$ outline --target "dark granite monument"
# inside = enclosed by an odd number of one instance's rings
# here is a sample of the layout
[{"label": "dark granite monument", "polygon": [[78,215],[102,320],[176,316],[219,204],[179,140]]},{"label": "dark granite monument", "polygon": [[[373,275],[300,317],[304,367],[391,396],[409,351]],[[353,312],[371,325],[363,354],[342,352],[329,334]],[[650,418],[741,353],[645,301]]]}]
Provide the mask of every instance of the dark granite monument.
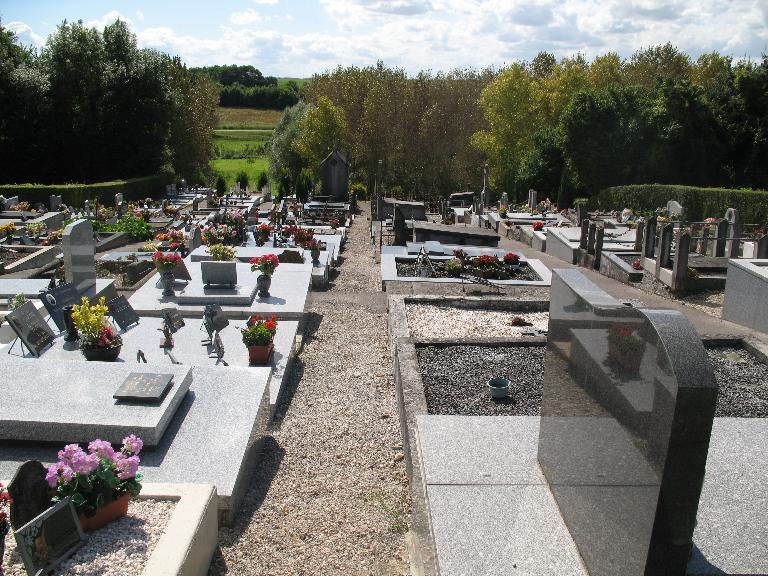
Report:
[{"label": "dark granite monument", "polygon": [[712,368],[697,332],[685,317],[677,311],[631,308],[609,296],[576,270],[555,270],[552,276],[550,316],[539,439],[538,460],[565,521],[591,576],[621,576],[685,575],[700,498],[718,390]]},{"label": "dark granite monument", "polygon": [[349,185],[348,164],[346,158],[335,149],[320,163],[320,175],[322,187],[322,194],[329,197],[329,202],[347,202],[349,199]]}]

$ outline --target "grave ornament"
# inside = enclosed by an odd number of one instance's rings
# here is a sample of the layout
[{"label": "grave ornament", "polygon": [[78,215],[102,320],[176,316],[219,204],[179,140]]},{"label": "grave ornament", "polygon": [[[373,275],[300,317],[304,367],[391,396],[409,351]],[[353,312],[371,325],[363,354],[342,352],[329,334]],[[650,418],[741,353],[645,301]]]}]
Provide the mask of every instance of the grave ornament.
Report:
[{"label": "grave ornament", "polygon": [[46,478],[47,469],[41,462],[31,460],[22,464],[17,470],[7,488],[12,501],[10,509],[10,521],[12,528],[17,529],[36,517],[48,508],[51,502],[48,484]]},{"label": "grave ornament", "polygon": [[34,356],[39,357],[42,350],[53,343],[55,336],[50,327],[37,310],[31,301],[27,301],[22,306],[11,312],[6,316],[6,320],[23,345],[27,347]]},{"label": "grave ornament", "polygon": [[125,379],[117,391],[113,394],[113,398],[121,401],[139,403],[160,403],[163,399],[172,385],[173,374],[141,373],[132,372]]},{"label": "grave ornament", "polygon": [[17,548],[28,574],[35,575],[49,574],[63,561],[73,554],[85,542],[85,537],[72,501],[67,497],[42,513],[14,532]]},{"label": "grave ornament", "polygon": [[109,313],[121,330],[125,331],[130,326],[134,324],[138,324],[141,319],[125,297],[122,295],[106,303]]}]

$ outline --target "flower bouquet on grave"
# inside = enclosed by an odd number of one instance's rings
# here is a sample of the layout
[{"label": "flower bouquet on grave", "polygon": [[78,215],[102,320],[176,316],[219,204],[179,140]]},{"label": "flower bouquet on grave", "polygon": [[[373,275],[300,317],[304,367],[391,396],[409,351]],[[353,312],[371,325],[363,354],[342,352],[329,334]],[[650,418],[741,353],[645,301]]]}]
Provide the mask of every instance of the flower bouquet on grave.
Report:
[{"label": "flower bouquet on grave", "polygon": [[296,229],[294,232],[294,240],[297,245],[306,248],[311,241],[313,241],[314,234],[313,231],[304,229]]},{"label": "flower bouquet on grave", "polygon": [[249,355],[249,363],[253,365],[260,364],[265,364],[269,359],[274,349],[274,339],[278,324],[274,315],[269,320],[265,320],[258,316],[251,316],[248,321],[246,328],[242,328],[241,331],[243,342],[248,349]]},{"label": "flower bouquet on grave", "polygon": [[539,220],[532,222],[532,229],[535,231],[541,231],[544,229],[545,225],[545,221]]},{"label": "flower bouquet on grave", "polygon": [[263,223],[258,226],[256,230],[257,235],[261,238],[262,242],[266,242],[272,234],[273,230],[273,226],[267,223]]},{"label": "flower bouquet on grave", "polygon": [[268,255],[254,257],[250,259],[251,271],[254,272],[258,270],[260,274],[257,278],[257,285],[259,292],[259,296],[265,298],[269,297],[269,289],[271,285],[271,278],[279,264],[279,258],[274,254],[266,254]]},{"label": "flower bouquet on grave", "polygon": [[108,309],[105,302],[105,298],[101,297],[98,304],[91,305],[87,297],[83,297],[80,305],[73,305],[72,319],[79,335],[80,341],[80,350],[87,360],[106,361],[113,361],[118,358],[122,344],[122,340],[109,322],[107,316]]},{"label": "flower bouquet on grave", "polygon": [[10,240],[17,229],[15,223],[9,223],[4,225],[0,226],[0,236],[5,236]]},{"label": "flower bouquet on grave", "polygon": [[504,264],[508,266],[515,266],[515,267],[519,266],[520,260],[519,255],[513,252],[508,252],[503,258]]},{"label": "flower bouquet on grave", "polygon": [[5,545],[5,538],[10,529],[9,516],[9,508],[11,501],[10,496],[5,487],[1,482],[0,485],[0,576],[4,575],[2,566],[3,562],[3,557]]},{"label": "flower bouquet on grave", "polygon": [[164,252],[158,251],[153,254],[153,261],[157,270],[161,276],[160,280],[163,288],[162,296],[175,296],[174,287],[175,278],[172,270],[183,261],[181,255],[175,252]]},{"label": "flower bouquet on grave", "polygon": [[502,218],[507,218],[508,210],[506,207],[502,206],[498,211],[498,215]]},{"label": "flower bouquet on grave", "polygon": [[486,279],[493,278],[497,275],[500,264],[498,258],[494,255],[480,255],[471,259],[471,263],[474,269],[472,273],[475,275]]},{"label": "flower bouquet on grave", "polygon": [[608,350],[607,365],[614,370],[616,374],[620,376],[631,377],[638,375],[645,349],[645,342],[633,327],[624,325],[610,327],[608,334]]},{"label": "flower bouquet on grave", "polygon": [[142,476],[138,471],[140,460],[139,456],[144,442],[133,434],[123,439],[123,445],[119,451],[115,451],[109,442],[97,439],[89,443],[87,453],[77,444],[69,444],[59,451],[57,462],[48,468],[46,479],[50,487],[55,490],[54,503],[69,496],[78,513],[83,529],[88,532],[96,530],[110,522],[126,515],[130,498],[135,497],[140,493]]},{"label": "flower bouquet on grave", "polygon": [[338,218],[333,218],[331,219],[330,219],[329,223],[332,229],[335,230],[339,227],[339,223],[340,223]]}]

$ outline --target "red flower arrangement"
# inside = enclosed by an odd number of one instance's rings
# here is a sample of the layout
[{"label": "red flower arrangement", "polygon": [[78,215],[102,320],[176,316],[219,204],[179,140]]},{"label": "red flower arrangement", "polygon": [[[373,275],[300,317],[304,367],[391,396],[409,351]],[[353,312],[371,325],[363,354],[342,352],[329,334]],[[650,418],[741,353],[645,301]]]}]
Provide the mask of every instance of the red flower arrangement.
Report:
[{"label": "red flower arrangement", "polygon": [[481,268],[485,268],[496,267],[499,262],[497,257],[493,255],[480,255],[472,259],[474,265]]},{"label": "red flower arrangement", "polygon": [[115,334],[112,325],[105,325],[100,330],[97,339],[97,346],[101,348],[109,349],[117,347],[122,345],[121,337]]},{"label": "red flower arrangement", "polygon": [[182,258],[178,253],[172,252],[167,253],[165,252],[158,251],[153,254],[153,261],[157,269],[161,272],[169,270],[173,268],[182,262]]},{"label": "red flower arrangement", "polygon": [[511,252],[510,252],[505,255],[503,259],[505,264],[510,265],[515,265],[519,263],[520,259],[518,254]]},{"label": "red flower arrangement", "polygon": [[546,222],[538,220],[540,221],[535,221],[532,223],[532,227],[534,231],[540,231],[544,229],[545,223]]},{"label": "red flower arrangement", "polygon": [[262,223],[264,224],[259,225],[257,229],[258,234],[259,234],[263,237],[267,237],[272,234],[273,228],[274,227],[267,223]]},{"label": "red flower arrangement", "polygon": [[643,268],[640,258],[637,258],[633,260],[632,264],[632,268],[635,270],[642,270]]},{"label": "red flower arrangement", "polygon": [[274,254],[267,254],[267,255],[254,257],[250,259],[251,269],[252,272],[259,271],[263,274],[271,277],[276,269],[279,265],[279,258]]}]

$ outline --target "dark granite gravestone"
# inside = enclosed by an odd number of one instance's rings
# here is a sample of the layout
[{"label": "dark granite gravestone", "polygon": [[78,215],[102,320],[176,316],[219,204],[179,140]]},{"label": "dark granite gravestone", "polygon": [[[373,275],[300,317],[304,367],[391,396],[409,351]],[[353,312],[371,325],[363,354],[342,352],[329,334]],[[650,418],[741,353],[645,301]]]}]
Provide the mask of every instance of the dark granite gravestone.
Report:
[{"label": "dark granite gravestone", "polygon": [[10,509],[10,523],[14,530],[24,525],[50,507],[51,503],[50,489],[46,480],[46,467],[39,461],[31,460],[22,464],[17,470],[12,480],[8,485],[8,491],[12,501]]},{"label": "dark granite gravestone", "polygon": [[73,504],[69,498],[65,498],[48,509],[14,532],[18,552],[22,559],[27,573],[33,575],[47,574],[53,571],[58,564],[73,554],[82,544],[86,539]]},{"label": "dark granite gravestone", "polygon": [[49,289],[41,294],[40,298],[49,314],[60,331],[65,329],[65,325],[63,311],[65,307],[81,303],[81,298],[77,291],[73,283],[65,283]]},{"label": "dark granite gravestone", "polygon": [[109,313],[121,330],[125,330],[130,326],[134,324],[138,324],[140,320],[139,316],[132,307],[125,297],[122,295],[106,303]]},{"label": "dark granite gravestone", "polygon": [[538,460],[565,521],[591,576],[621,576],[685,575],[703,481],[717,394],[713,370],[698,334],[686,318],[677,311],[630,308],[609,296],[576,270],[555,270],[552,276],[550,318],[541,413]]},{"label": "dark granite gravestone", "polygon": [[27,301],[20,307],[10,313],[6,316],[6,320],[23,344],[31,351],[34,356],[39,357],[41,351],[52,343],[55,339],[55,335],[47,323],[37,310],[31,301]]},{"label": "dark granite gravestone", "polygon": [[127,376],[122,384],[114,394],[113,398],[123,401],[147,403],[160,403],[163,399],[170,388],[172,384],[173,374],[138,373],[132,372]]},{"label": "dark granite gravestone", "polygon": [[191,281],[192,279],[183,259],[178,264],[171,269],[175,280],[182,280]]},{"label": "dark granite gravestone", "polygon": [[278,261],[281,263],[289,263],[300,264],[304,263],[304,258],[298,250],[285,250],[278,255]]}]

